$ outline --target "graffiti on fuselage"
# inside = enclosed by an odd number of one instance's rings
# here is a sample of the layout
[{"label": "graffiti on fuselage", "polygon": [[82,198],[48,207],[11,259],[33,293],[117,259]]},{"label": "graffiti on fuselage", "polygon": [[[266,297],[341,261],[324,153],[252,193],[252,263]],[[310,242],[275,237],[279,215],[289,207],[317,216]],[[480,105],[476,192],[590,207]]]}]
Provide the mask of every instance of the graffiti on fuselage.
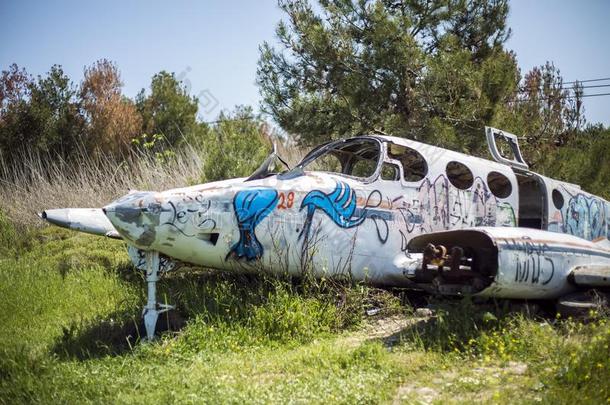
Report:
[{"label": "graffiti on fuselage", "polygon": [[347,184],[339,181],[332,192],[327,194],[319,190],[313,190],[308,193],[302,201],[300,209],[306,209],[306,217],[304,225],[299,238],[308,238],[315,211],[319,210],[323,212],[338,226],[342,228],[351,228],[360,225],[365,219],[364,215],[355,216],[357,200],[355,191]]},{"label": "graffiti on fuselage", "polygon": [[193,197],[189,196],[185,196],[180,203],[175,203],[171,201],[168,203],[171,216],[167,221],[161,224],[163,226],[169,226],[173,228],[178,232],[188,237],[193,237],[197,236],[197,232],[188,233],[184,231],[187,224],[192,224],[195,230],[202,231],[216,228],[216,221],[207,215],[211,206],[211,201],[204,198],[202,194],[198,194]]},{"label": "graffiti on fuselage", "polygon": [[529,237],[524,237],[520,240],[514,239],[509,240],[505,245],[501,246],[501,249],[510,250],[514,251],[514,266],[515,276],[514,281],[518,283],[527,283],[545,285],[550,283],[555,273],[555,264],[552,257],[548,254],[549,248],[546,243],[533,242]]},{"label": "graffiti on fuselage", "polygon": [[255,231],[256,226],[275,209],[278,203],[278,193],[275,189],[269,188],[255,188],[251,189],[247,189],[237,192],[233,200],[233,205],[239,229],[239,240],[230,249],[226,259],[233,257],[237,259],[244,258],[249,261],[262,257],[263,253],[263,247],[257,238]]},{"label": "graffiti on fuselage", "polygon": [[560,227],[561,232],[566,233],[589,240],[594,240],[610,236],[607,229],[609,229],[606,211],[606,203],[602,200],[593,196],[581,193],[573,194],[564,189],[564,191],[571,197],[563,209],[556,212],[553,225]]},{"label": "graffiti on fuselage", "polygon": [[501,202],[489,191],[485,183],[481,178],[477,177],[470,188],[465,190],[459,189],[452,185],[445,175],[440,175],[432,182],[426,178],[416,190],[415,197],[409,200],[409,195],[402,196],[394,201],[394,206],[399,210],[405,224],[404,229],[407,234],[416,233],[424,233],[459,228],[481,226],[515,226],[516,220],[513,208],[509,203]]},{"label": "graffiti on fuselage", "polygon": [[383,197],[380,191],[374,190],[368,195],[364,209],[356,206],[357,199],[354,190],[344,183],[338,183],[334,191],[328,194],[318,190],[310,191],[302,202],[301,209],[307,208],[307,216],[300,237],[305,236],[304,246],[309,234],[314,212],[321,209],[337,225],[343,228],[350,228],[360,226],[366,217],[374,220],[379,241],[383,244],[388,240],[390,228],[387,221],[395,220],[393,229],[397,229],[401,239],[401,249],[405,251],[410,234],[415,234],[460,228],[482,226],[516,226],[516,217],[511,203],[499,201],[489,190],[486,184],[480,177],[476,178],[470,188],[464,190],[454,187],[444,174],[431,181],[427,178],[418,186],[393,200],[387,197],[387,209],[377,209],[381,204]]},{"label": "graffiti on fuselage", "polygon": [[571,198],[567,205],[566,220],[566,228],[568,233],[592,240],[605,236],[606,226],[605,210],[603,202],[599,199],[581,194],[577,194]]},{"label": "graffiti on fuselage", "polygon": [[325,193],[320,190],[312,190],[305,196],[301,203],[300,210],[306,210],[306,216],[303,228],[299,235],[299,239],[303,241],[303,249],[307,248],[309,236],[314,215],[317,210],[321,211],[339,227],[345,229],[353,228],[359,226],[369,217],[374,223],[376,228],[378,239],[384,245],[389,236],[389,229],[388,220],[392,220],[392,214],[388,211],[379,210],[375,209],[382,203],[382,195],[380,191],[376,190],[371,191],[367,197],[364,206],[360,208],[356,206],[358,199],[355,191],[347,183],[341,182],[337,182],[333,191],[329,193]]},{"label": "graffiti on fuselage", "polygon": [[[376,189],[359,198],[356,191],[346,182],[338,181],[331,192],[316,189],[308,192],[302,200],[299,209],[305,213],[303,225],[298,234],[298,239],[302,244],[302,253],[307,250],[316,212],[322,214],[340,228],[345,229],[358,228],[366,219],[370,219],[375,226],[378,240],[383,246],[388,240],[392,231],[401,238],[403,252],[411,233],[416,234],[459,228],[481,226],[515,226],[516,220],[513,208],[509,203],[499,201],[489,190],[482,178],[476,178],[469,189],[463,190],[454,187],[444,175],[440,175],[433,182],[426,178],[420,185],[393,199]],[[263,248],[256,236],[255,227],[278,206],[278,191],[268,188],[257,188],[238,192],[233,202],[240,233],[239,241],[233,245],[227,257],[244,258],[249,261],[262,256]]]}]

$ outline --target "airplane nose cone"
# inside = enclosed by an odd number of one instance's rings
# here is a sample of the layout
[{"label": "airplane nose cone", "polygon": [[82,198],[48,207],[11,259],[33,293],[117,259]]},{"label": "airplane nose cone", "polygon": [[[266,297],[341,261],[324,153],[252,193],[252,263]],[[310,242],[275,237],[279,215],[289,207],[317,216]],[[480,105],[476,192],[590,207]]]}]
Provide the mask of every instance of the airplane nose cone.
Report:
[{"label": "airplane nose cone", "polygon": [[144,248],[148,248],[155,241],[156,233],[156,228],[159,224],[159,220],[162,205],[158,197],[158,194],[153,192],[135,192],[122,197],[106,206],[101,208],[119,234],[139,247]]}]

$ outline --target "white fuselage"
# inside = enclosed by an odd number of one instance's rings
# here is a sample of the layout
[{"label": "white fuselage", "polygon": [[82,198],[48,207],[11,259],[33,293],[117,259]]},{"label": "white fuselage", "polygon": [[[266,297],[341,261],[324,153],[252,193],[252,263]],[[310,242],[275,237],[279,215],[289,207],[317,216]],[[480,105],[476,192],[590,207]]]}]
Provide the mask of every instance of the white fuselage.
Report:
[{"label": "white fuselage", "polygon": [[[476,227],[517,227],[519,215],[519,185],[513,169],[505,165],[398,138],[381,137],[380,144],[391,142],[417,149],[427,161],[428,171],[423,179],[410,182],[403,178],[384,180],[380,174],[381,163],[375,175],[364,180],[329,172],[307,171],[295,176],[272,176],[257,180],[235,179],[155,193],[132,193],[105,207],[105,212],[115,228],[128,243],[142,250],[155,250],[178,261],[214,268],[239,271],[262,269],[293,274],[311,271],[318,277],[344,275],[373,283],[400,286],[407,284],[397,259],[406,254],[408,241],[415,236],[438,231]],[[560,209],[547,202],[548,230],[575,234],[583,241],[597,239],[600,250],[609,246],[607,218],[610,214],[610,204],[566,184],[539,176],[547,187],[559,189],[565,201]],[[475,176],[468,188],[457,188],[447,178],[446,167],[450,161],[458,161],[468,166]],[[488,181],[491,172],[502,174],[510,183],[511,194],[500,197],[491,192]],[[499,244],[504,269],[515,267],[510,263],[525,260],[519,253],[503,247]],[[501,269],[496,282],[506,284],[516,276]],[[382,162],[399,166],[400,162],[390,158],[384,145]],[[540,279],[548,274],[547,262],[542,258]]]}]

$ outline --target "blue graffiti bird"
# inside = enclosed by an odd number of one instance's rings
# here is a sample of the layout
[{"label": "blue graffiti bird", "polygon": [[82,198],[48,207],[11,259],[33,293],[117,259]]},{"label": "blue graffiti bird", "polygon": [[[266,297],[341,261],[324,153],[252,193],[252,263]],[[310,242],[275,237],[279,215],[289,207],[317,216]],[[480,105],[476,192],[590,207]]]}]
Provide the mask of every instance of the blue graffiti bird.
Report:
[{"label": "blue graffiti bird", "polygon": [[301,204],[301,210],[307,208],[307,215],[303,229],[299,235],[299,239],[305,236],[305,242],[307,242],[314,214],[317,209],[322,210],[334,223],[342,228],[351,228],[359,225],[366,219],[365,215],[354,216],[356,209],[356,194],[347,183],[338,182],[335,188],[331,193],[327,194],[319,190],[313,190],[306,195]]},{"label": "blue graffiti bird", "polygon": [[238,259],[243,258],[249,261],[262,257],[263,253],[263,247],[257,238],[255,233],[255,229],[258,224],[273,211],[277,204],[278,200],[278,192],[270,188],[254,188],[240,191],[236,194],[233,200],[233,205],[239,228],[239,241],[232,246],[226,258],[232,256]]}]

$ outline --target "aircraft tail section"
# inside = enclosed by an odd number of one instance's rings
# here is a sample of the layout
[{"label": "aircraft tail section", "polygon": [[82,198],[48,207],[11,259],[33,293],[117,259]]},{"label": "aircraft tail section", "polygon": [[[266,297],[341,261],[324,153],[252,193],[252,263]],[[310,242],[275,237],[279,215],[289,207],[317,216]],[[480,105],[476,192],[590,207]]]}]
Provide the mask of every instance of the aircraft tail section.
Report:
[{"label": "aircraft tail section", "polygon": [[108,237],[117,239],[121,239],[121,237],[103,212],[101,208],[64,208],[62,209],[51,209],[43,211],[39,215],[42,219],[57,226],[86,233]]}]

